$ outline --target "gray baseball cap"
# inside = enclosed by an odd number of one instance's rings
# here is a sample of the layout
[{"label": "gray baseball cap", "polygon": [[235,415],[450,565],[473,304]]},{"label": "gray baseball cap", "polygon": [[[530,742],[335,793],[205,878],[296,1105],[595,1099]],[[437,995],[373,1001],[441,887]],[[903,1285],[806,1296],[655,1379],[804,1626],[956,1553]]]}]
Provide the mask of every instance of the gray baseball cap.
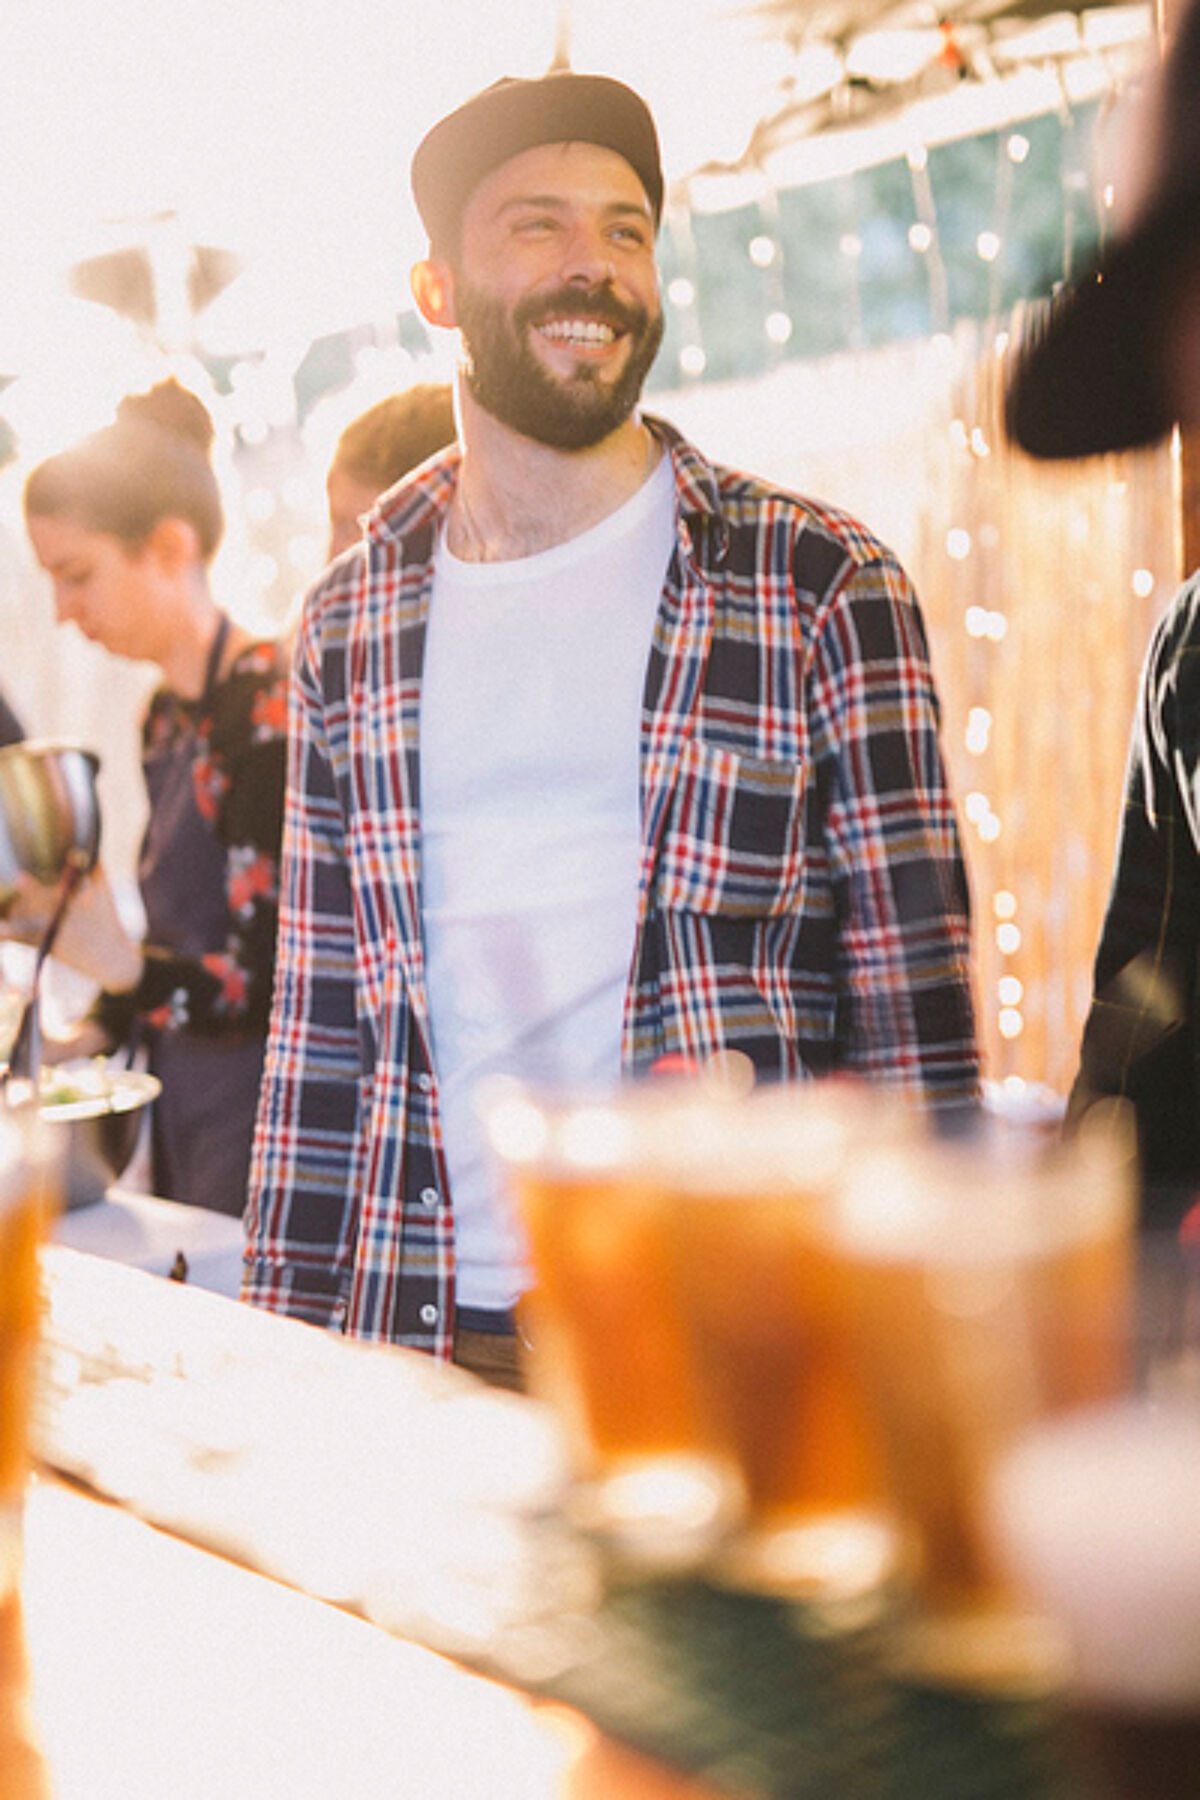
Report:
[{"label": "gray baseball cap", "polygon": [[657,133],[647,105],[629,86],[608,77],[554,71],[534,79],[503,78],[480,92],[435,124],[420,142],[412,160],[411,177],[414,198],[432,244],[455,242],[464,208],[478,183],[494,169],[524,150],[556,142],[589,142],[614,151],[628,161],[644,187],[656,226],[661,216],[664,187]]}]

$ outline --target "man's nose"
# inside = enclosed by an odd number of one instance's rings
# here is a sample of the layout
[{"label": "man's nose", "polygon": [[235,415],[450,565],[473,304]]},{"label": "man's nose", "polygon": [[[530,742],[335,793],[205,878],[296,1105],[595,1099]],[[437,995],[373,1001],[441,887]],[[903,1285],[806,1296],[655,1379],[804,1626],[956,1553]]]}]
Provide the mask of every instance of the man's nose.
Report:
[{"label": "man's nose", "polygon": [[563,275],[566,280],[578,285],[593,286],[613,283],[617,277],[611,245],[601,229],[581,226],[571,233],[565,248],[563,264]]}]

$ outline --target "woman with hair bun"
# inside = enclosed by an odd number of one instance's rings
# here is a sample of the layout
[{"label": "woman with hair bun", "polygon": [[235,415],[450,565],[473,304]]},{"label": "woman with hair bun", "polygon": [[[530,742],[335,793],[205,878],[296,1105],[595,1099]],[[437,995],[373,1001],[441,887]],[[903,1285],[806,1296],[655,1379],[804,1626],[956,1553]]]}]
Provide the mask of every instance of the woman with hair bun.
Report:
[{"label": "woman with hair bun", "polygon": [[[74,897],[54,954],[102,984],[95,1016],[110,1045],[142,1039],[164,1090],[154,1109],[152,1183],[158,1194],[234,1214],[243,1210],[272,987],[286,747],[286,658],[280,643],[255,640],[218,607],[210,589],[210,566],[223,532],[223,511],[211,459],[214,424],[200,399],[173,379],[121,402],[115,423],[34,467],[23,492],[27,530],[37,559],[53,581],[57,616],[115,655],[154,662],[163,674],[143,721],[141,746],[150,809],[137,872],[146,918],[146,942],[138,944],[125,931],[102,869]],[[54,896],[28,883],[6,928],[15,935],[37,936]]]}]

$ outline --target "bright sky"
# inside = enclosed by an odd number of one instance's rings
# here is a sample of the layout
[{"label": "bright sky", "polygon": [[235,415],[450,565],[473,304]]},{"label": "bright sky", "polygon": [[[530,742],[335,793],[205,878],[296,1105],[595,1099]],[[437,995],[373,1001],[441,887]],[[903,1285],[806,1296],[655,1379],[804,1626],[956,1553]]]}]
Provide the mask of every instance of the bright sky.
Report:
[{"label": "bright sky", "polygon": [[[27,452],[36,453],[107,419],[118,395],[156,374],[130,366],[129,331],[103,308],[71,298],[64,275],[72,262],[140,240],[139,221],[177,212],[181,242],[227,246],[243,258],[243,274],[204,312],[203,331],[208,350],[233,355],[268,349],[279,382],[289,378],[314,336],[392,317],[408,302],[408,270],[424,247],[408,186],[408,164],[419,137],[445,111],[502,74],[536,75],[551,65],[566,0],[444,0],[425,8],[377,0],[94,0],[2,0],[0,31],[0,373],[23,376],[4,402]],[[786,51],[732,16],[737,0],[570,0],[569,50],[573,67],[620,76],[644,93],[657,117],[669,179],[712,157],[736,158],[786,68]]]},{"label": "bright sky", "polygon": [[[6,0],[0,20],[0,254],[20,260],[0,299],[0,367],[21,290],[81,254],[110,245],[117,222],[174,207],[199,239],[270,254],[275,292],[290,285],[297,316],[339,306],[349,288],[376,299],[395,290],[419,248],[407,187],[408,160],[419,136],[445,109],[502,73],[541,73],[552,58],[561,0],[443,0],[435,7],[398,6],[394,0],[308,0],[287,9],[276,0],[57,0]],[[683,0],[573,0],[570,49],[574,66],[618,74],[643,88],[659,116],[667,162],[678,173],[709,154],[738,153],[732,138],[779,67],[776,47],[755,48],[741,25],[709,29],[721,8]],[[738,70],[753,100],[738,108]],[[735,35],[746,40],[744,55],[729,57]]]},{"label": "bright sky", "polygon": [[780,104],[784,76],[797,66],[781,42],[765,38],[745,0],[449,0],[425,7],[378,0],[95,0],[2,0],[0,27],[0,373],[24,376],[5,405],[31,407],[30,384],[47,389],[18,428],[28,449],[43,430],[51,444],[107,416],[117,395],[142,379],[128,364],[128,335],[104,309],[70,298],[64,276],[71,262],[139,240],[139,222],[169,210],[179,215],[181,242],[226,246],[242,256],[245,272],[204,314],[205,347],[231,356],[265,349],[288,378],[314,337],[354,324],[386,320],[408,302],[408,269],[423,246],[408,186],[408,165],[417,139],[442,113],[501,74],[537,74],[549,67],[568,6],[572,66],[620,76],[646,96],[658,121],[668,179],[742,155],[755,122]]}]

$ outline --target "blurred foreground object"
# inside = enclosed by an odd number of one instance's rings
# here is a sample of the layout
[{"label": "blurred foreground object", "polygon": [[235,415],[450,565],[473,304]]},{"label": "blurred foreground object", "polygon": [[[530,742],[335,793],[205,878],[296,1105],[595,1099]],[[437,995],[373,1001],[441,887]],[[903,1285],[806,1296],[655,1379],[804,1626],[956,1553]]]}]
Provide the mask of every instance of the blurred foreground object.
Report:
[{"label": "blurred foreground object", "polygon": [[[526,1777],[506,1735],[486,1734],[491,1780],[462,1774],[480,1747],[472,1708],[412,1706],[420,1659],[287,1588],[324,1598],[511,1685],[580,1710],[604,1731],[743,1800],[880,1800],[881,1793],[973,1800],[1099,1800],[1095,1788],[1064,1786],[1060,1714],[1056,1699],[924,1692],[896,1681],[886,1664],[888,1622],[833,1632],[803,1606],[690,1579],[603,1582],[590,1547],[563,1522],[564,1473],[543,1408],[401,1348],[352,1342],[145,1274],[51,1247],[44,1256],[47,1314],[35,1439],[38,1455],[93,1490],[40,1479],[31,1490],[28,1625],[35,1672],[48,1665],[45,1749],[65,1800],[120,1793],[211,1800],[213,1795],[278,1793],[282,1755],[293,1800],[336,1791],[382,1800],[410,1792],[524,1800],[544,1791]],[[550,1787],[559,1795],[624,1795],[622,1758],[609,1785]],[[514,1698],[492,1691],[497,1718]],[[104,1781],[116,1769],[139,1779]]]},{"label": "blurred foreground object", "polygon": [[998,1472],[991,1499],[994,1533],[1013,1578],[1038,1606],[1067,1630],[1072,1656],[1070,1692],[1084,1748],[1113,1785],[1117,1800],[1177,1800],[1196,1791],[1200,1757],[1200,1541],[1195,1526],[1200,1482],[1200,1413],[1193,1404],[1128,1401],[1043,1425],[1014,1449]]},{"label": "blurred foreground object", "polygon": [[31,1413],[36,1353],[40,1327],[39,1254],[60,1199],[55,1149],[34,1105],[0,1105],[0,1605],[16,1591],[20,1575],[25,1494],[29,1470]]},{"label": "blurred foreground object", "polygon": [[915,1113],[885,1092],[848,1080],[828,1080],[711,1097],[697,1089],[692,1110],[679,1112],[656,1147],[655,1173],[669,1208],[679,1300],[698,1398],[715,1455],[726,1461],[741,1492],[740,1524],[713,1562],[712,1577],[736,1589],[777,1594],[836,1611],[847,1602],[856,1613],[883,1601],[898,1564],[898,1540],[877,1430],[861,1375],[853,1274],[830,1227],[831,1214],[863,1143],[905,1145],[920,1136]]},{"label": "blurred foreground object", "polygon": [[733,1590],[801,1601],[847,1623],[908,1605],[895,1633],[896,1666],[948,1685],[1046,1685],[1043,1626],[1023,1613],[989,1557],[981,1506],[996,1459],[1035,1420],[1126,1392],[1130,1378],[1134,1161],[1131,1121],[1121,1108],[1064,1143],[1042,1123],[997,1118],[944,1135],[889,1091],[842,1079],[750,1090],[705,1072],[577,1093],[497,1080],[485,1105],[490,1139],[528,1228],[535,1281],[520,1308],[534,1387],[560,1420],[572,1474],[569,1516],[635,1576],[686,1568]]},{"label": "blurred foreground object", "polygon": [[831,1212],[862,1142],[899,1144],[919,1134],[915,1111],[867,1084],[832,1079],[754,1089],[748,1059],[726,1056],[700,1068],[665,1062],[650,1082],[570,1093],[504,1079],[491,1086],[485,1106],[490,1138],[529,1233],[535,1283],[520,1305],[534,1390],[551,1404],[563,1430],[573,1476],[569,1516],[600,1541],[617,1564],[645,1574],[688,1567],[738,1591],[757,1591],[833,1607],[881,1598],[896,1564],[896,1549],[878,1441],[859,1374],[851,1273],[831,1230]]},{"label": "blurred foreground object", "polygon": [[0,1603],[0,1800],[55,1800],[50,1774],[39,1747],[37,1728],[32,1714],[30,1661],[21,1596],[15,1592]]},{"label": "blurred foreground object", "polygon": [[908,1538],[914,1617],[897,1632],[896,1666],[913,1677],[938,1683],[1037,1689],[1058,1676],[1058,1647],[1044,1621],[1028,1612],[992,1553],[985,1509],[990,1478],[1001,1457],[1033,1423],[1128,1392],[1132,1376],[1134,1158],[1130,1121],[1118,1112],[1066,1142],[1000,1126],[954,1139],[859,1150],[838,1209],[836,1236],[856,1283],[858,1333],[886,1458],[889,1496]]},{"label": "blurred foreground object", "polygon": [[653,1082],[571,1092],[500,1078],[480,1094],[491,1149],[513,1193],[529,1238],[535,1283],[518,1305],[533,1392],[550,1405],[563,1434],[573,1478],[568,1504],[573,1520],[605,1543],[613,1554],[648,1569],[693,1565],[710,1553],[727,1528],[734,1497],[730,1476],[705,1432],[676,1284],[672,1196],[661,1177],[659,1147],[664,1132],[689,1130],[718,1097],[691,1080],[664,1077]]}]

